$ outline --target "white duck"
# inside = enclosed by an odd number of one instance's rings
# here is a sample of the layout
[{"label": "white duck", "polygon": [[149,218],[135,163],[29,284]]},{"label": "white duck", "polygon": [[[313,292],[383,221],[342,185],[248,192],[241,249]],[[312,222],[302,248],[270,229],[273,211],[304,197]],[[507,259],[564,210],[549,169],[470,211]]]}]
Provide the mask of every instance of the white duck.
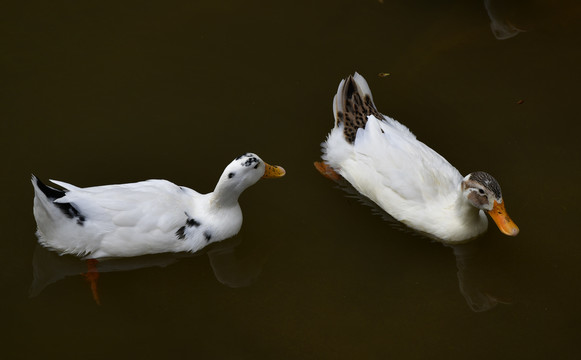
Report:
[{"label": "white duck", "polygon": [[135,183],[81,188],[59,181],[51,181],[66,190],[59,190],[45,185],[33,175],[32,181],[35,192],[33,212],[38,226],[37,235],[41,244],[64,254],[70,254],[92,259],[108,257],[127,257],[167,252],[194,252],[209,244],[234,236],[241,228],[243,214],[237,200],[242,192],[261,178],[283,177],[286,171],[281,167],[268,165],[255,154],[248,153],[236,158],[226,167],[213,192],[206,194],[201,194],[191,189],[177,185],[165,180],[151,180]]},{"label": "white duck", "polygon": [[475,172],[464,177],[444,158],[416,138],[404,125],[378,112],[373,102],[372,95],[366,80],[356,73],[340,83],[333,104],[335,125],[322,145],[324,162],[316,162],[315,166],[324,175],[335,180],[342,176],[359,192],[370,199],[397,220],[411,228],[446,243],[458,243],[467,241],[486,231],[488,222],[484,212],[488,212],[503,233],[513,236],[518,234],[519,229],[506,212],[499,184],[492,176],[484,172]]}]

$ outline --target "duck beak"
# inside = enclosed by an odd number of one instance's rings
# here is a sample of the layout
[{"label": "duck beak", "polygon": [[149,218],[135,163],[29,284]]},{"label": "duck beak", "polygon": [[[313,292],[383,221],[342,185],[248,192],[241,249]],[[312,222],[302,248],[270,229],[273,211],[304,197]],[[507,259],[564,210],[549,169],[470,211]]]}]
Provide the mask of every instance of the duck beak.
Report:
[{"label": "duck beak", "polygon": [[264,161],[265,167],[265,172],[262,178],[276,178],[283,177],[286,173],[286,172],[283,167],[270,165],[265,162]]},{"label": "duck beak", "polygon": [[519,228],[511,219],[508,215],[505,209],[504,202],[498,203],[495,199],[493,209],[488,212],[492,219],[493,219],[500,230],[503,233],[510,236],[516,236],[519,232]]}]

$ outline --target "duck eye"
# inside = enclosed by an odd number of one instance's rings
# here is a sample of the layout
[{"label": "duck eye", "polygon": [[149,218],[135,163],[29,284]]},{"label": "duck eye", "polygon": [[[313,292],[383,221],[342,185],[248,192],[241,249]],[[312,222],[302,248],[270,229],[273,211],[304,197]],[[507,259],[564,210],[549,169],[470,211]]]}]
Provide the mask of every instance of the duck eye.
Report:
[{"label": "duck eye", "polygon": [[486,194],[484,193],[486,192],[482,189],[478,189],[479,193],[482,195]]}]

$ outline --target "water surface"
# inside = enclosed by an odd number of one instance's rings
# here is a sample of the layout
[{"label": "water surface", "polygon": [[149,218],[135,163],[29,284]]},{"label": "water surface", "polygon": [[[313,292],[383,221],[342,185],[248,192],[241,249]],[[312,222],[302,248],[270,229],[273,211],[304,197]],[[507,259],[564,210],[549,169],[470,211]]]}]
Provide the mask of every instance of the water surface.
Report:
[{"label": "water surface", "polygon": [[[228,1],[143,3],[139,2],[30,2],[11,6],[2,13],[2,116],[3,200],[0,204],[4,234],[0,253],[3,319],[7,333],[0,354],[7,358],[127,358],[310,358],[319,359],[390,358],[400,359],[451,358],[579,358],[581,246],[577,230],[580,172],[578,89],[581,58],[579,43],[581,8],[575,1],[314,1],[272,2]],[[403,123],[465,174],[479,169],[493,174],[500,181],[509,212],[522,231],[516,239],[503,236],[494,226],[477,242],[453,249],[395,228],[316,172],[311,163],[320,157],[320,145],[332,125],[331,101],[340,80],[356,70],[367,78],[379,110]],[[241,234],[194,256],[155,256],[104,264],[99,281],[101,305],[96,306],[79,260],[58,256],[36,246],[30,173],[86,186],[162,178],[205,192],[211,191],[225,164],[246,151],[256,152],[266,161],[286,167],[286,178],[259,182],[240,198],[245,218]]]}]

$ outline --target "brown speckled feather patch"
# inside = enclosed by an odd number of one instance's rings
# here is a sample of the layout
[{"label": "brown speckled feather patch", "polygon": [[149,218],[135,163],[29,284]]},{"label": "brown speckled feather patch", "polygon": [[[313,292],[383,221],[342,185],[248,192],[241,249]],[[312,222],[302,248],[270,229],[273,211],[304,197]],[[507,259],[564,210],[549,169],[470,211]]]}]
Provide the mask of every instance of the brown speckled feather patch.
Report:
[{"label": "brown speckled feather patch", "polygon": [[339,108],[337,112],[337,124],[344,123],[344,136],[349,143],[353,143],[355,140],[357,129],[365,127],[368,115],[373,115],[380,120],[384,116],[378,112],[369,94],[365,94],[358,88],[357,84],[352,76],[349,76],[346,80],[341,90],[343,103],[339,104]]}]

